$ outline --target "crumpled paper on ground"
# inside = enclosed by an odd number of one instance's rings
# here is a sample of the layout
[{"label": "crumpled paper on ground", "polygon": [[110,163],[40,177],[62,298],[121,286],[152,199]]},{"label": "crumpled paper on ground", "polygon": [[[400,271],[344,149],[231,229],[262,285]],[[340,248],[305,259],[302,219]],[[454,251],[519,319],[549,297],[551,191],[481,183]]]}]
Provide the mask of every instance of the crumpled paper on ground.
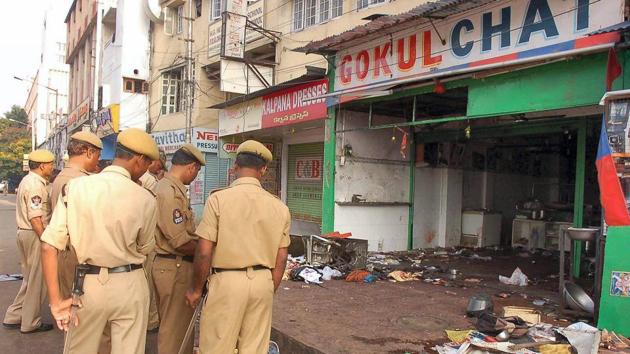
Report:
[{"label": "crumpled paper on ground", "polygon": [[342,276],[342,274],[339,270],[328,267],[330,266],[325,266],[322,270],[323,276],[322,274],[322,278],[325,282],[330,280],[334,277],[337,278]]},{"label": "crumpled paper on ground", "polygon": [[527,286],[528,282],[528,277],[517,267],[512,274],[510,278],[505,277],[500,275],[499,277],[499,281],[504,284],[511,285],[523,286]]},{"label": "crumpled paper on ground", "polygon": [[300,270],[299,276],[303,278],[306,283],[310,283],[321,284],[322,282],[320,279],[322,275],[318,272],[315,270],[311,268],[305,267],[301,272]]},{"label": "crumpled paper on ground", "polygon": [[541,354],[571,354],[571,345],[569,344],[547,344],[545,345],[541,345],[538,349]]},{"label": "crumpled paper on ground", "polygon": [[11,281],[23,280],[23,276],[20,274],[0,274],[0,282]]},{"label": "crumpled paper on ground", "polygon": [[418,280],[414,273],[410,272],[406,272],[399,270],[395,270],[397,271],[393,271],[388,274],[388,277],[393,279],[398,282],[401,282]]},{"label": "crumpled paper on ground", "polygon": [[577,350],[577,354],[596,354],[598,353],[601,337],[601,333],[598,329],[583,322],[578,322],[557,331],[565,337],[566,337],[570,344]]},{"label": "crumpled paper on ground", "polygon": [[452,342],[461,344],[461,343],[465,342],[468,336],[471,332],[474,332],[471,330],[445,330],[447,336],[450,341]]}]

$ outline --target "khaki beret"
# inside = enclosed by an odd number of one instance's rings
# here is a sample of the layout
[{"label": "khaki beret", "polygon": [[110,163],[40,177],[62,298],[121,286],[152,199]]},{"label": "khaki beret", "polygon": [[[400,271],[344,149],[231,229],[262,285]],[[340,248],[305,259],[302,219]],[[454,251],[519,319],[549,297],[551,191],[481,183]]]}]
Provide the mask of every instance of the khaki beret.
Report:
[{"label": "khaki beret", "polygon": [[102,150],[103,146],[100,138],[96,135],[90,132],[86,131],[79,131],[81,132],[74,133],[70,138],[71,140],[75,140],[87,143],[92,145],[97,148]]},{"label": "khaki beret", "polygon": [[186,153],[190,156],[194,157],[202,166],[205,166],[205,160],[203,155],[201,151],[196,148],[196,147],[189,143],[185,143],[180,149]]},{"label": "khaki beret", "polygon": [[53,153],[47,150],[43,149],[38,149],[40,150],[35,150],[31,152],[28,156],[29,161],[41,163],[49,163],[53,161],[54,157]]},{"label": "khaki beret", "polygon": [[121,132],[118,136],[117,141],[118,143],[132,152],[143,155],[153,160],[159,160],[159,152],[158,147],[154,139],[148,134],[142,130],[135,128],[130,128]]},{"label": "khaki beret", "polygon": [[239,145],[237,151],[237,155],[241,153],[247,153],[255,155],[261,158],[267,162],[274,160],[272,154],[267,147],[266,147],[261,143],[257,141],[253,140],[247,140]]}]

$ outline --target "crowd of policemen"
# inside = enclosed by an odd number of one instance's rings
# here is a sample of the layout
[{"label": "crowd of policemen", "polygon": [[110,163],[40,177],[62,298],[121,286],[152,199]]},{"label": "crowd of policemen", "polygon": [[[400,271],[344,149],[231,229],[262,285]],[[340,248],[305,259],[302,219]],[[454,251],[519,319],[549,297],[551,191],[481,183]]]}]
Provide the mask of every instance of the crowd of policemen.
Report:
[{"label": "crowd of policemen", "polygon": [[196,225],[187,194],[187,187],[205,164],[203,154],[191,144],[185,144],[173,154],[170,169],[166,172],[166,159],[150,135],[139,129],[130,128],[119,133],[114,158],[109,167],[99,163],[102,146],[101,140],[89,131],[72,134],[67,147],[69,159],[51,184],[54,156],[47,150],[35,150],[29,154],[29,172],[22,180],[17,190],[16,212],[18,249],[21,259],[23,282],[13,303],[6,311],[2,326],[28,334],[51,330],[53,325],[41,322],[41,308],[47,298],[57,327],[65,331],[64,353],[145,353],[146,331],[158,329],[158,354],[193,353],[193,337],[189,334],[196,308],[201,307],[198,348],[200,353],[259,354],[268,352],[273,296],[284,274],[289,243],[290,214],[288,208],[274,196],[262,189],[260,182],[273,155],[260,142],[249,140],[239,146],[233,168],[237,178],[229,187],[212,192],[206,202],[200,224]]}]

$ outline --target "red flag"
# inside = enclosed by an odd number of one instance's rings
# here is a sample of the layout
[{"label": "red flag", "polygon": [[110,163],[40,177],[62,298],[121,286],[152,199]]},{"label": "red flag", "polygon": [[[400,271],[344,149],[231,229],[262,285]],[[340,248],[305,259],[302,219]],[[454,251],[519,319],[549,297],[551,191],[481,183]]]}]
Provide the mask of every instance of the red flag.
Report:
[{"label": "red flag", "polygon": [[605,222],[610,226],[625,226],[630,225],[630,218],[624,194],[617,173],[611,150],[609,145],[605,122],[603,118],[597,154],[596,163],[598,174],[598,181],[600,189],[600,197],[604,213]]},{"label": "red flag", "polygon": [[610,91],[613,83],[616,78],[620,76],[622,72],[622,68],[618,61],[616,53],[614,48],[610,48],[609,50],[607,63],[606,74],[606,91]]}]

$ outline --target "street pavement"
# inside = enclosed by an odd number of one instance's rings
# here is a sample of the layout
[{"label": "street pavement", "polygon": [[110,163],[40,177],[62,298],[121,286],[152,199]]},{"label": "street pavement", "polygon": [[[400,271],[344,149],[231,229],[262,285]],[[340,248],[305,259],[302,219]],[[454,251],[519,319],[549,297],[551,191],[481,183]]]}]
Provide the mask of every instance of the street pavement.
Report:
[{"label": "street pavement", "polygon": [[[17,330],[10,330],[0,327],[0,353],[23,354],[58,354],[63,352],[63,333],[57,329],[47,332],[31,334],[22,334]],[[11,194],[7,196],[0,195],[0,274],[8,274],[21,273],[19,261],[20,257],[17,249],[16,240],[15,195]],[[0,282],[0,317],[4,317],[7,307],[11,304],[21,285],[21,281]],[[147,348],[146,353],[156,353],[157,334],[147,334]],[[43,322],[48,323],[53,323],[46,301],[43,307]]]}]

